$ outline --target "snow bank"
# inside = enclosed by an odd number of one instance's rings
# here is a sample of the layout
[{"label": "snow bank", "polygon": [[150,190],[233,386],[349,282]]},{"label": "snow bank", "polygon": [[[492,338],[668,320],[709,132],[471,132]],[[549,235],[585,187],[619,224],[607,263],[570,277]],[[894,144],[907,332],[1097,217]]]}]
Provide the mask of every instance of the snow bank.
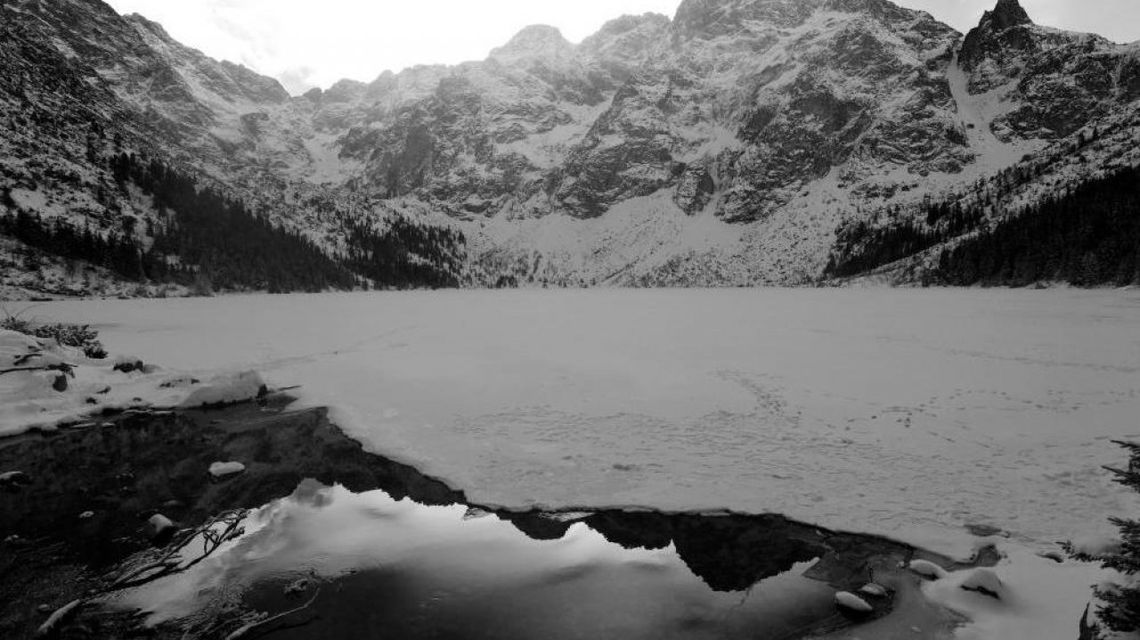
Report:
[{"label": "snow bank", "polygon": [[0,436],[17,434],[31,428],[52,429],[63,423],[78,422],[106,411],[136,408],[194,407],[239,402],[255,398],[264,392],[265,384],[258,374],[251,372],[211,376],[203,383],[193,376],[166,371],[150,365],[138,366],[142,362],[136,358],[88,359],[81,350],[61,346],[50,340],[42,340],[12,331],[0,331],[0,384]]},{"label": "snow bank", "polygon": [[[954,636],[963,640],[1071,640],[1079,636],[1079,624],[1090,598],[1090,586],[1104,579],[1107,572],[1094,564],[1073,562],[1060,563],[1036,556],[1032,551],[1011,545],[1005,549],[1007,556],[993,571],[976,569],[949,573],[941,579],[923,584],[923,592],[929,599],[963,615],[968,619]],[[997,590],[1001,596],[999,600],[975,589],[979,586]]]},{"label": "snow bank", "polygon": [[1086,534],[1078,537],[1072,541],[1073,549],[1076,553],[1082,554],[1092,557],[1100,557],[1115,554],[1120,552],[1122,546],[1122,542],[1118,536],[1109,534]]}]

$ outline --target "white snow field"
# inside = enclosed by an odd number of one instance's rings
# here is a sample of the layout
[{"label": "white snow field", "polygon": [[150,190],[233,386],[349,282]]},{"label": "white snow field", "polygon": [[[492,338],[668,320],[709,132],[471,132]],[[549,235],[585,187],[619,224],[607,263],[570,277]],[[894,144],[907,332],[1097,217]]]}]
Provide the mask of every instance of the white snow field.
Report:
[{"label": "white snow field", "polygon": [[92,323],[111,352],[127,352],[169,369],[206,373],[257,370],[275,387],[298,386],[306,404],[331,406],[334,420],[373,451],[404,460],[463,489],[477,502],[507,506],[649,506],[666,509],[728,509],[778,513],[840,529],[873,532],[958,552],[976,542],[963,528],[970,524],[992,525],[1031,546],[1114,532],[1106,516],[1129,513],[1138,503],[1100,467],[1126,461],[1110,438],[1140,438],[1140,292],[1055,290],[729,290],[537,290],[342,294],[47,303],[30,312],[43,320]]}]

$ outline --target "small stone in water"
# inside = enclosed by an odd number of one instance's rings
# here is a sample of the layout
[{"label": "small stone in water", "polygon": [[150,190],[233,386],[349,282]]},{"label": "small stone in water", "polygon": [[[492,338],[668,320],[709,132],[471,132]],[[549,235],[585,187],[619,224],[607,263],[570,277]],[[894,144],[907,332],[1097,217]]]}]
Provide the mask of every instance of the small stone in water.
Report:
[{"label": "small stone in water", "polygon": [[888,595],[888,590],[883,586],[876,583],[869,583],[860,588],[860,593],[874,597],[880,598]]},{"label": "small stone in water", "polygon": [[911,562],[909,566],[910,570],[924,577],[935,580],[944,578],[946,574],[945,570],[930,561],[924,560],[916,560]]},{"label": "small stone in water", "polygon": [[861,598],[849,592],[844,591],[836,593],[835,597],[836,605],[841,608],[860,613],[869,613],[873,611],[873,607]]}]

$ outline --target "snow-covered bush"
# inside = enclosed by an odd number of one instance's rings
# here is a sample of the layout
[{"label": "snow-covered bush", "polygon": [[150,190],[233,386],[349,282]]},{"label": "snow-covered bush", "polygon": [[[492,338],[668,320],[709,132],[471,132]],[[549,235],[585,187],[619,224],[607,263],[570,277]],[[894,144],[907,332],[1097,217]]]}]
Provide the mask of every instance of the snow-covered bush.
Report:
[{"label": "snow-covered bush", "polygon": [[3,316],[0,320],[0,330],[10,330],[43,339],[54,340],[63,346],[75,347],[81,349],[86,357],[96,359],[102,359],[106,357],[107,353],[98,338],[98,332],[87,325],[82,325],[66,323],[38,324],[22,316],[27,309],[13,313],[3,309]]},{"label": "snow-covered bush", "polygon": [[102,344],[98,339],[98,332],[87,325],[81,325],[61,323],[36,326],[31,329],[30,335],[40,338],[56,340],[60,345],[74,347],[81,349],[86,357],[96,359],[102,359],[107,357],[107,353]]}]

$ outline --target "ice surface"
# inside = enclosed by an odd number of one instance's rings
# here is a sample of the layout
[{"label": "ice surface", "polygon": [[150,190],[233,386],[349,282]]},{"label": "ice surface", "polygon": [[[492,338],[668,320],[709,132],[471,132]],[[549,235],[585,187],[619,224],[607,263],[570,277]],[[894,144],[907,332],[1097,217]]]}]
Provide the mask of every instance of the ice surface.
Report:
[{"label": "ice surface", "polygon": [[108,348],[183,371],[258,370],[275,386],[301,385],[304,402],[334,407],[334,419],[370,449],[405,460],[462,488],[474,501],[511,506],[538,504],[561,506],[646,505],[667,509],[732,509],[780,513],[842,529],[875,532],[926,544],[973,548],[966,524],[988,524],[1010,532],[1015,543],[1039,547],[1080,535],[1113,531],[1104,518],[1136,508],[1132,496],[1112,483],[1100,465],[1123,463],[1125,455],[1109,439],[1140,437],[1140,294],[1134,291],[832,290],[593,290],[585,291],[433,292],[52,303],[36,309],[46,319],[96,324]]}]

